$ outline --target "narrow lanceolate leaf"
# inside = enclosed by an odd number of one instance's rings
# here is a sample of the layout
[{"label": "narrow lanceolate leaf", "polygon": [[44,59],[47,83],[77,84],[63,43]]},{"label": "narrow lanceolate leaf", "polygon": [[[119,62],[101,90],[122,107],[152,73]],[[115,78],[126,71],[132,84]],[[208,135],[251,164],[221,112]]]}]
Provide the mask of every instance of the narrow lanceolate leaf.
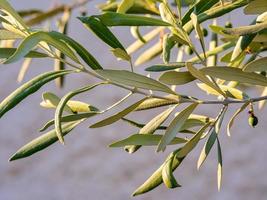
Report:
[{"label": "narrow lanceolate leaf", "polygon": [[[0,48],[0,58],[2,59],[6,59],[12,56],[17,50],[17,48]],[[35,51],[30,51],[25,55],[23,56],[26,58],[45,58],[49,56],[46,54]]]},{"label": "narrow lanceolate leaf", "polygon": [[22,38],[22,36],[18,34],[12,32],[4,29],[0,29],[0,40],[13,40]]},{"label": "narrow lanceolate leaf", "polygon": [[153,65],[149,67],[146,68],[145,71],[154,72],[159,72],[173,70],[185,67],[185,62],[179,62],[177,63],[173,63],[163,64],[159,64]]},{"label": "narrow lanceolate leaf", "polygon": [[[143,146],[156,146],[162,137],[162,135],[141,134],[140,134],[134,134],[124,139],[113,143],[108,146],[113,148],[118,147],[122,147],[130,145]],[[171,142],[170,145],[180,144],[183,143],[187,142],[187,140],[182,138],[175,137]]]},{"label": "narrow lanceolate leaf", "polygon": [[197,168],[199,169],[200,167],[206,159],[217,138],[219,133],[222,122],[227,109],[227,107],[225,107],[221,112],[220,116],[217,120],[215,124],[215,126],[212,131],[203,148],[200,154],[197,164]]},{"label": "narrow lanceolate leaf", "polygon": [[242,111],[244,111],[249,104],[249,102],[245,103],[234,113],[234,114],[230,120],[227,126],[227,134],[230,138],[231,135],[230,130],[233,125],[236,118]]},{"label": "narrow lanceolate leaf", "polygon": [[166,147],[172,140],[176,135],[184,124],[185,122],[192,113],[197,106],[199,104],[195,103],[193,104],[192,104],[179,113],[173,120],[167,129],[157,148],[157,152],[162,151],[166,148]]},{"label": "narrow lanceolate leaf", "polygon": [[114,82],[120,84],[149,90],[165,92],[166,93],[175,94],[175,92],[165,85],[155,80],[139,74],[128,71],[122,70],[97,70],[96,72],[100,75],[109,80],[112,82]]},{"label": "narrow lanceolate leaf", "polygon": [[5,60],[5,64],[7,64],[18,61],[20,59],[26,55],[41,42],[45,42],[53,46],[60,51],[76,62],[79,63],[79,61],[75,54],[73,52],[65,43],[58,40],[53,37],[50,33],[40,31],[32,34],[25,38],[21,43],[14,54],[6,61]]},{"label": "narrow lanceolate leaf", "polygon": [[172,168],[174,160],[176,156],[176,152],[172,152],[167,158],[164,164],[163,163],[162,174],[162,178],[164,183],[167,188],[173,188],[180,187],[182,186],[178,184],[173,174],[173,168]]},{"label": "narrow lanceolate leaf", "polygon": [[267,57],[264,57],[260,58],[251,62],[250,62],[246,65],[245,66],[243,69],[243,71],[250,72],[254,72],[267,71]]},{"label": "narrow lanceolate leaf", "polygon": [[[71,122],[83,119],[85,119],[95,116],[97,114],[99,114],[99,112],[97,112],[91,111],[93,112],[84,113],[74,114],[63,116],[61,118],[61,122],[63,123],[67,122]],[[49,128],[50,126],[54,125],[55,122],[54,119],[49,121],[38,131],[42,132]]]},{"label": "narrow lanceolate leaf", "polygon": [[134,5],[134,1],[136,0],[122,0],[119,5],[117,11],[117,13],[122,13],[122,14],[127,12],[127,10],[128,10]]},{"label": "narrow lanceolate leaf", "polygon": [[[48,92],[46,92],[42,94],[42,97],[43,101],[39,104],[43,107],[48,108],[56,108],[60,101],[60,98],[56,95],[54,93]],[[65,105],[64,111],[68,112],[69,113],[73,113],[72,109],[67,105]]]},{"label": "narrow lanceolate leaf", "polygon": [[254,0],[256,1],[251,1],[244,9],[244,13],[247,14],[260,14],[264,12],[266,12],[267,8],[267,2],[264,0]]},{"label": "narrow lanceolate leaf", "polygon": [[102,84],[106,84],[103,82],[84,87],[68,93],[62,98],[58,104],[58,105],[55,112],[55,125],[56,133],[60,142],[63,144],[64,144],[64,140],[63,136],[62,127],[61,122],[62,124],[62,119],[61,117],[64,110],[65,106],[67,103],[72,97],[84,92],[86,92]]},{"label": "narrow lanceolate leaf", "polygon": [[253,34],[256,34],[265,29],[267,29],[267,24],[265,21],[264,23],[260,23],[253,25],[245,26],[236,28],[232,28],[224,29],[223,32],[230,35],[241,36]]},{"label": "narrow lanceolate leaf", "polygon": [[146,98],[144,98],[123,110],[119,112],[112,116],[98,122],[90,126],[90,128],[97,128],[105,126],[112,124],[116,122],[128,114],[136,109]]},{"label": "narrow lanceolate leaf", "polygon": [[27,26],[24,21],[21,17],[12,7],[8,2],[9,1],[4,0],[0,0],[0,8],[4,10],[4,12],[5,12],[13,17],[16,21],[16,26],[19,26],[19,28],[24,29],[28,30],[27,29]]},{"label": "narrow lanceolate leaf", "polygon": [[194,81],[196,78],[193,76],[192,76],[190,72],[185,72],[169,71],[164,73],[159,77],[159,81],[169,85],[181,85]]},{"label": "narrow lanceolate leaf", "polygon": [[222,180],[222,155],[220,143],[218,137],[217,140],[217,144],[218,160],[217,175],[217,183],[218,191],[220,191]]},{"label": "narrow lanceolate leaf", "polygon": [[63,70],[65,71],[61,71],[53,72],[55,71],[45,73],[38,76],[27,82],[18,88],[7,97],[0,103],[0,118],[7,112],[17,105],[18,104],[27,97],[38,90],[45,84],[61,76],[71,73],[75,72],[71,70]]},{"label": "narrow lanceolate leaf", "polygon": [[[27,157],[32,155],[46,148],[59,140],[56,134],[56,130],[54,129],[50,131],[33,140],[19,149],[14,155],[13,154],[9,160],[10,161],[11,161]],[[65,135],[67,134],[75,128],[78,124],[82,122],[82,120],[78,120],[80,121],[70,122],[65,124],[62,128],[63,135]]]},{"label": "narrow lanceolate leaf", "polygon": [[159,19],[148,17],[140,16],[136,15],[124,14],[112,12],[107,12],[101,15],[98,15],[94,16],[101,20],[101,22],[107,26],[170,26],[170,24],[163,21]]},{"label": "narrow lanceolate leaf", "polygon": [[230,67],[207,67],[209,68],[205,68],[201,69],[202,72],[207,75],[221,79],[228,81],[237,81],[237,82],[249,84],[254,85],[267,86],[267,78],[259,74],[252,72],[246,72],[242,71],[242,69]]},{"label": "narrow lanceolate leaf", "polygon": [[[218,84],[218,85],[221,89],[227,96],[228,97],[237,99],[241,100],[246,99],[250,98],[249,97],[246,93],[235,88],[230,87],[225,85],[222,85]],[[198,83],[197,86],[208,94],[217,95],[215,96],[219,96],[222,95],[215,90],[207,85],[202,83]]]},{"label": "narrow lanceolate leaf", "polygon": [[177,157],[181,158],[187,156],[187,154],[189,154],[195,147],[198,143],[205,130],[210,126],[210,122],[208,122],[188,141],[186,143],[183,147],[182,146],[180,150],[177,154]]},{"label": "narrow lanceolate leaf", "polygon": [[89,17],[79,17],[79,18],[85,26],[91,30],[94,34],[111,47],[115,49],[115,48],[119,48],[125,50],[125,49],[118,39],[115,36],[107,27],[106,25],[102,23],[99,19],[93,16]]},{"label": "narrow lanceolate leaf", "polygon": [[191,74],[202,82],[209,86],[215,90],[223,96],[225,96],[224,92],[216,85],[201,71],[195,68],[192,63],[187,63],[186,65],[188,70]]},{"label": "narrow lanceolate leaf", "polygon": [[111,49],[111,51],[115,57],[116,56],[118,59],[127,60],[125,61],[130,61],[131,59],[131,58],[126,51],[119,48],[114,48],[116,49]]},{"label": "narrow lanceolate leaf", "polygon": [[[136,189],[132,195],[132,196],[136,196],[142,194],[143,194],[152,190],[158,186],[163,182],[162,176],[162,172],[164,164],[162,164],[145,182],[139,187]],[[180,165],[184,158],[179,158],[175,157],[175,159],[173,161],[172,170],[174,170]]]},{"label": "narrow lanceolate leaf", "polygon": [[175,40],[174,42],[172,35],[168,34],[165,34],[163,38],[162,47],[163,45],[163,50],[162,55],[164,64],[165,63],[169,63],[171,54],[171,51],[175,44]]},{"label": "narrow lanceolate leaf", "polygon": [[94,57],[80,44],[71,38],[66,35],[63,34],[58,32],[53,31],[49,33],[51,34],[50,35],[54,37],[59,40],[63,41],[69,45],[82,59],[85,63],[93,69],[95,70],[98,69],[102,69],[102,67]]},{"label": "narrow lanceolate leaf", "polygon": [[145,110],[152,109],[164,106],[170,105],[177,104],[180,98],[179,96],[170,95],[164,96],[170,99],[149,98],[147,99],[138,106],[135,110],[136,111],[140,111]]},{"label": "narrow lanceolate leaf", "polygon": [[205,44],[204,37],[201,27],[198,21],[198,17],[193,11],[190,16],[196,32],[198,37],[200,41],[201,46],[205,57],[206,58],[205,48]]},{"label": "narrow lanceolate leaf", "polygon": [[[163,112],[155,117],[150,121],[142,128],[139,131],[140,134],[152,134],[156,131],[159,126],[163,124],[172,112],[176,107],[177,106],[172,106],[172,107]],[[141,146],[128,146],[124,149],[129,153],[133,153],[138,150]]]},{"label": "narrow lanceolate leaf", "polygon": [[239,38],[233,51],[233,53],[231,57],[231,62],[233,62],[239,58],[245,50],[251,43],[256,36],[258,34],[249,34],[251,35],[247,35],[239,37]]}]

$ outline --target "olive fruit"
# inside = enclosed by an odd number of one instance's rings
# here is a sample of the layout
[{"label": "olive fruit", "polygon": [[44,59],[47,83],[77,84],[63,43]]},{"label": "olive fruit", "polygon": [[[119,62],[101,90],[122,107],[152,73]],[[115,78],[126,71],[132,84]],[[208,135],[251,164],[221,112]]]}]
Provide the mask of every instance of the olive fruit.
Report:
[{"label": "olive fruit", "polygon": [[227,23],[226,21],[225,28],[232,28],[233,27],[232,23],[228,21]]},{"label": "olive fruit", "polygon": [[264,76],[266,76],[266,71],[261,71],[260,74]]},{"label": "olive fruit", "polygon": [[188,46],[186,46],[185,50],[186,54],[191,55],[193,54],[193,50]]},{"label": "olive fruit", "polygon": [[205,28],[202,29],[203,35],[205,37],[209,36],[208,35],[208,30]]},{"label": "olive fruit", "polygon": [[248,120],[249,125],[254,128],[258,123],[258,118],[252,114],[252,116],[251,114]]}]

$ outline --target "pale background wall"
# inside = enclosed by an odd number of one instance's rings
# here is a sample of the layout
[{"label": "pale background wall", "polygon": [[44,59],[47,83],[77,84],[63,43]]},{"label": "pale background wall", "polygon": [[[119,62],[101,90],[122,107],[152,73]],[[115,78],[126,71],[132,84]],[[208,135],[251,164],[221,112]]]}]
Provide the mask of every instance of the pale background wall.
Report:
[{"label": "pale background wall", "polygon": [[[24,144],[39,135],[38,130],[44,122],[53,117],[53,112],[44,110],[38,106],[41,99],[41,92],[48,91],[54,91],[61,95],[76,87],[93,82],[93,80],[84,75],[74,75],[72,81],[66,85],[63,91],[56,88],[53,83],[46,86],[11,111],[0,120],[1,131],[0,136],[0,200],[24,200],[29,199],[48,200],[56,200],[60,199],[69,200],[78,199],[121,200],[130,199],[130,195],[163,161],[168,151],[163,155],[154,154],[154,148],[144,148],[134,155],[129,155],[120,149],[108,149],[107,145],[117,139],[125,137],[136,130],[120,122],[115,125],[95,130],[87,129],[88,125],[97,119],[86,122],[66,138],[67,146],[54,145],[44,151],[29,158],[11,163],[7,162],[9,156]],[[175,174],[178,180],[184,187],[168,191],[163,185],[152,192],[136,198],[137,200],[178,199],[203,200],[201,199],[220,200],[226,199],[245,200],[257,199],[264,200],[267,196],[267,180],[266,169],[267,163],[265,159],[267,150],[266,117],[266,110],[258,114],[260,120],[259,124],[254,130],[247,125],[247,116],[245,112],[238,118],[238,122],[233,128],[233,137],[228,139],[224,128],[221,133],[224,164],[224,171],[222,191],[217,193],[216,178],[216,150],[212,153],[199,173],[196,169],[196,162],[203,143],[187,158]],[[105,45],[84,29],[75,17],[71,21],[70,35],[86,46],[100,61],[103,66],[114,67],[124,67],[125,63],[116,61],[107,49]],[[117,101],[125,92],[112,87],[108,91],[101,88],[85,95],[81,95],[80,99],[91,103],[104,109],[106,100]],[[18,86],[15,80],[21,63],[1,67],[0,94],[1,100]],[[52,68],[53,62],[38,60],[31,65],[30,72],[26,75],[27,80],[39,73]],[[17,8],[25,8],[32,7],[49,8],[51,3],[47,1],[20,1],[12,0],[11,3]],[[129,37],[129,31],[125,29],[116,29],[116,33],[121,36],[124,44],[129,44],[133,39]],[[218,111],[218,107],[201,106],[197,113],[214,115]],[[240,24],[247,24],[248,20],[235,14],[231,16]],[[187,88],[179,88],[180,93],[196,93],[191,86]],[[140,113],[137,118],[146,122],[152,116]],[[89,14],[94,14],[98,11],[93,7],[95,1],[88,5]],[[258,95],[260,92],[248,92],[253,95]],[[74,16],[79,15],[75,11]],[[101,94],[102,89],[105,93]]]}]

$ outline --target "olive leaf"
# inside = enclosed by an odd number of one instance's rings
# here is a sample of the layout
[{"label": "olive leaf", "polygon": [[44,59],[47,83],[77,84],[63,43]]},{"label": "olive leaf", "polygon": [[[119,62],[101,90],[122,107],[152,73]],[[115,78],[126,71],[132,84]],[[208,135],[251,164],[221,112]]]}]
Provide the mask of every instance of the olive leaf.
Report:
[{"label": "olive leaf", "polygon": [[136,0],[122,0],[119,5],[117,9],[117,13],[126,13],[128,9],[129,10],[134,4],[134,1]]},{"label": "olive leaf", "polygon": [[61,122],[62,124],[62,119],[61,117],[66,104],[72,97],[87,91],[91,90],[96,87],[103,84],[107,84],[105,82],[101,82],[96,84],[87,86],[81,88],[70,92],[65,95],[60,101],[57,106],[55,113],[55,124],[56,134],[59,140],[62,144],[64,144],[64,140],[63,136],[62,127]]},{"label": "olive leaf", "polygon": [[[156,146],[162,137],[162,135],[141,134],[139,134],[141,133],[139,133],[130,136],[124,139],[113,143],[108,146],[113,148],[118,147],[122,147],[130,145],[143,146]],[[184,143],[188,140],[185,139],[176,137],[171,141],[170,145],[172,145]]]},{"label": "olive leaf", "polygon": [[172,140],[176,135],[190,115],[198,105],[197,103],[193,103],[178,114],[172,121],[168,127],[166,131],[159,144],[158,145],[157,152],[162,151],[166,148],[166,147]]},{"label": "olive leaf", "polygon": [[63,76],[74,72],[76,71],[69,70],[65,70],[63,71],[57,71],[47,72],[36,77],[29,81],[25,83],[14,91],[8,96],[0,103],[0,118],[7,112],[17,105],[18,104],[27,97],[38,90],[45,84],[61,76]]},{"label": "olive leaf", "polygon": [[172,70],[173,70],[181,68],[186,66],[184,65],[187,63],[183,62],[179,62],[177,63],[173,63],[163,64],[159,64],[153,65],[149,67],[148,66],[145,70],[149,72],[160,72]]},{"label": "olive leaf", "polygon": [[[27,157],[40,151],[46,148],[59,140],[56,134],[56,130],[54,129],[38,137],[22,147],[14,154],[13,154],[9,160],[10,161],[11,161]],[[79,124],[84,120],[80,120],[76,121],[67,123],[62,126],[62,132],[64,136],[70,132]]]},{"label": "olive leaf", "polygon": [[[2,59],[6,59],[12,56],[17,50],[17,48],[0,48],[0,58]],[[47,54],[36,51],[29,51],[28,53],[23,56],[26,58],[47,58],[48,56]]]},{"label": "olive leaf", "polygon": [[218,159],[217,174],[217,183],[218,191],[220,191],[222,179],[222,156],[221,147],[218,137],[217,140],[217,145]]},{"label": "olive leaf", "polygon": [[146,98],[144,98],[130,106],[119,112],[114,115],[111,116],[96,123],[90,126],[90,128],[97,128],[105,126],[112,124],[116,122],[128,114],[136,109],[140,104],[146,100]]},{"label": "olive leaf", "polygon": [[243,111],[244,111],[249,104],[249,102],[247,102],[243,104],[234,114],[230,120],[227,126],[227,134],[230,138],[231,135],[230,130],[234,123],[236,117]]},{"label": "olive leaf", "polygon": [[[173,106],[163,112],[155,117],[151,120],[143,127],[139,130],[139,134],[154,134],[154,133],[160,125],[162,125],[173,111],[176,107],[178,105],[174,105],[176,106]],[[141,146],[126,146],[125,149],[128,153],[133,153],[138,150]]]},{"label": "olive leaf", "polygon": [[190,72],[185,72],[169,71],[164,73],[159,77],[159,81],[166,84],[171,85],[181,85],[194,81],[196,78],[193,76],[192,76]]},{"label": "olive leaf", "polygon": [[244,13],[247,14],[260,14],[266,11],[267,9],[267,2],[264,0],[257,0],[253,1],[249,2],[249,3],[244,9]]},{"label": "olive leaf", "polygon": [[266,71],[267,69],[266,65],[267,63],[267,57],[263,57],[261,58],[260,58],[251,62],[250,62],[244,66],[243,71],[248,72],[253,72]]},{"label": "olive leaf", "polygon": [[155,80],[142,75],[136,73],[123,70],[96,70],[97,73],[107,79],[111,81],[119,84],[126,85],[134,87],[139,88],[156,91],[159,91],[171,94],[177,94],[165,85]]}]

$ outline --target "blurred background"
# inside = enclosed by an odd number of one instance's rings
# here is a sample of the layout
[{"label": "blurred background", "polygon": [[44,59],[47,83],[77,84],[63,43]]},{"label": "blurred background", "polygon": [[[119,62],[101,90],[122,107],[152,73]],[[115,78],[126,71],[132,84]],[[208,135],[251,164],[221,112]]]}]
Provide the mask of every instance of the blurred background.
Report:
[{"label": "blurred background", "polygon": [[[100,118],[93,118],[82,124],[66,137],[66,145],[55,144],[43,151],[28,158],[8,163],[8,158],[20,147],[39,135],[38,129],[47,121],[53,117],[53,111],[39,107],[42,91],[52,91],[60,96],[77,87],[95,82],[93,78],[86,75],[72,75],[67,77],[66,86],[61,90],[51,83],[43,87],[39,92],[32,95],[3,117],[0,121],[1,130],[0,135],[0,200],[27,200],[31,199],[46,200],[56,200],[60,199],[69,200],[77,199],[120,200],[131,199],[130,194],[151,175],[164,160],[171,148],[164,153],[156,154],[154,148],[143,148],[133,155],[129,155],[122,149],[111,149],[107,147],[111,142],[125,137],[136,132],[135,129],[122,122],[100,129],[89,129],[88,126]],[[253,129],[247,123],[248,114],[244,112],[239,116],[232,130],[232,138],[227,137],[225,127],[221,130],[221,142],[223,153],[223,165],[224,169],[222,189],[218,193],[216,180],[217,166],[216,148],[215,147],[199,172],[196,168],[196,163],[201,149],[204,145],[203,140],[175,173],[178,181],[183,187],[171,190],[167,189],[162,185],[147,194],[133,198],[137,200],[176,199],[205,200],[221,200],[225,199],[246,200],[256,199],[265,200],[267,196],[267,176],[266,171],[267,163],[265,159],[267,151],[266,108],[259,112],[256,108],[256,114],[260,120],[257,127]],[[121,69],[130,66],[125,62],[116,60],[107,47],[86,29],[82,25],[76,18],[80,14],[77,9],[73,14],[70,22],[69,35],[85,46],[100,62],[106,68],[112,68]],[[104,108],[120,99],[127,92],[114,87],[104,86],[89,93],[81,95],[75,99],[90,103],[100,108]],[[0,99],[4,98],[19,86],[16,80],[22,62],[15,64],[1,66],[0,85]],[[23,1],[9,0],[16,9],[36,8],[48,10],[58,3],[70,3],[70,1],[40,1],[27,0]],[[24,82],[42,72],[53,69],[53,61],[39,59],[33,61],[26,75]],[[219,23],[224,25],[225,21],[231,19],[235,25],[242,25],[250,23],[252,17],[244,17],[241,9],[220,19]],[[115,28],[114,32],[126,47],[134,41],[128,28]],[[195,113],[214,117],[221,107],[220,106],[201,106]],[[195,95],[199,97],[208,98],[192,84],[187,87],[178,87],[179,93]],[[143,122],[150,120],[155,113],[160,113],[160,109],[154,112],[141,112],[129,117],[137,117],[138,121]],[[94,6],[102,1],[92,0],[86,7],[90,16],[99,12]],[[226,126],[230,116],[235,112],[236,106],[231,106],[222,127]],[[247,91],[252,96],[260,95],[260,89],[256,91]],[[138,67],[137,71],[142,72],[143,67]],[[152,62],[157,63],[161,61],[157,59]],[[108,115],[117,110],[112,110]],[[132,102],[136,98],[131,98]],[[121,108],[127,105],[123,104]]]}]

